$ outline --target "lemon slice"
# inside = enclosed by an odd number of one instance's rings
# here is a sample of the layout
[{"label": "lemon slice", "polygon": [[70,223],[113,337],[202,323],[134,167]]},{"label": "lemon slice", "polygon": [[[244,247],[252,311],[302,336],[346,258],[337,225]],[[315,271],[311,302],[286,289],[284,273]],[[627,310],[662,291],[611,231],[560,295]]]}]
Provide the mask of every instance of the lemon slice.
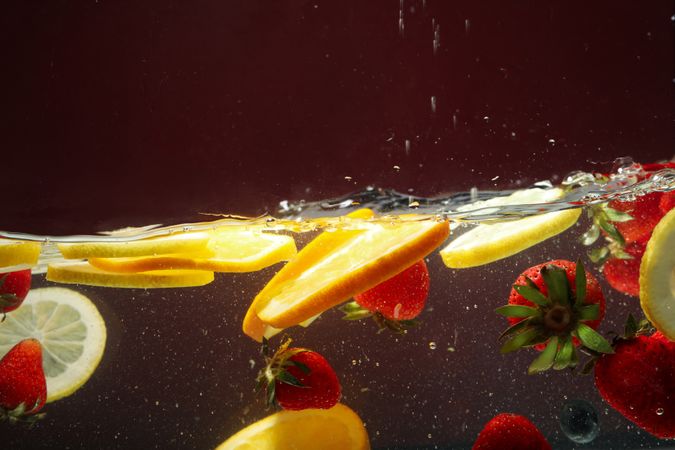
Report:
[{"label": "lemon slice", "polygon": [[[440,253],[445,265],[451,268],[464,268],[484,265],[513,255],[554,236],[564,231],[576,223],[581,213],[581,208],[553,212],[511,221],[488,224],[481,224],[466,232],[450,242]],[[561,197],[562,191],[556,188],[547,190],[537,189],[530,189],[516,192],[506,197],[496,198],[470,205],[472,210],[474,209],[513,204],[535,204],[553,201]]]},{"label": "lemon slice", "polygon": [[168,288],[202,286],[214,281],[214,273],[209,271],[189,270],[163,270],[134,273],[122,273],[110,272],[99,269],[85,262],[51,263],[47,269],[47,280],[61,283],[124,288]]},{"label": "lemon slice", "polygon": [[89,258],[90,264],[101,269],[113,272],[124,272],[129,273],[153,270],[174,269],[182,269],[203,270],[219,272],[248,272],[260,270],[281,261],[291,259],[297,252],[294,240],[291,236],[266,233],[244,230],[233,227],[224,227],[214,231],[208,242],[204,257],[187,254],[178,254],[132,258]]},{"label": "lemon slice", "polygon": [[29,267],[37,264],[41,249],[41,244],[37,242],[21,241],[17,241],[5,239],[0,239],[0,268],[5,267],[22,266]]},{"label": "lemon slice", "polygon": [[392,222],[365,222],[360,229],[342,229],[324,232],[304,248],[276,274],[254,300],[244,321],[244,332],[255,339],[261,340],[261,323],[278,329],[292,326],[308,320],[328,309],[345,301],[354,295],[369,289],[402,271],[431,252],[446,239],[449,233],[448,223],[429,220],[411,221],[404,220]]},{"label": "lemon slice", "polygon": [[106,326],[96,307],[88,298],[77,292],[65,288],[52,287],[31,290],[22,304],[18,309],[7,315],[6,320],[0,324],[0,359],[17,343],[28,338],[39,339],[43,348],[43,366],[45,373],[48,397],[47,402],[55,401],[72,394],[90,378],[98,365],[104,352],[106,340]]},{"label": "lemon slice", "polygon": [[252,424],[240,431],[216,448],[217,450],[368,450],[370,446],[367,433],[362,421],[356,413],[343,404],[338,404],[331,409],[309,409],[298,411],[280,411]]},{"label": "lemon slice", "polygon": [[120,242],[93,242],[71,243],[60,243],[56,245],[66,259],[81,259],[97,257],[103,258],[122,257],[136,257],[162,254],[185,253],[197,253],[205,251],[211,235],[207,232],[192,232],[188,233],[181,233],[163,237]]},{"label": "lemon slice", "polygon": [[639,282],[640,288],[640,303],[645,314],[652,324],[670,340],[675,342],[675,251],[675,208],[664,216],[654,229],[641,261]]}]

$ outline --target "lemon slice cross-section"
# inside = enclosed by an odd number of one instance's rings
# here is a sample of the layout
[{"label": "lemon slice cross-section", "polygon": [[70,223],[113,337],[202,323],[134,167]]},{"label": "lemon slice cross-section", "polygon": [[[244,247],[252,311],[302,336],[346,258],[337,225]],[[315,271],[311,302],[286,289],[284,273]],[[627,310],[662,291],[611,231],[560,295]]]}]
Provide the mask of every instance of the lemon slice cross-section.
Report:
[{"label": "lemon slice cross-section", "polygon": [[18,241],[6,239],[0,239],[0,268],[11,267],[13,271],[19,268],[26,268],[37,264],[41,249],[41,244],[37,242],[22,241]]},{"label": "lemon slice cross-section", "polygon": [[[448,222],[429,220],[406,220],[390,221],[381,220],[364,222],[360,228],[325,231],[303,249],[276,274],[254,300],[244,320],[244,332],[259,341],[266,326],[278,329],[298,325],[401,272],[430,253],[446,239],[449,233]],[[349,214],[350,218],[359,218],[359,211]]]},{"label": "lemon slice cross-section", "polygon": [[[554,236],[564,231],[576,223],[581,213],[580,208],[559,211],[546,213],[526,218],[503,222],[479,225],[466,232],[450,242],[440,253],[445,265],[451,268],[465,268],[483,265],[511,256]],[[547,190],[537,189],[530,189],[516,192],[506,197],[500,197],[472,204],[470,209],[474,209],[513,204],[534,204],[543,203],[555,200],[561,197],[562,191],[556,188]]]},{"label": "lemon slice cross-section", "polygon": [[155,270],[180,269],[205,270],[219,272],[250,272],[259,270],[283,260],[288,260],[297,253],[294,240],[291,236],[246,230],[235,227],[223,227],[213,231],[203,254],[172,254],[131,258],[90,258],[89,262],[94,266],[107,271],[129,273]]},{"label": "lemon slice cross-section", "polygon": [[652,324],[670,340],[675,342],[675,208],[664,216],[654,229],[641,261],[639,282],[640,290],[640,303],[645,314]]},{"label": "lemon slice cross-section", "polygon": [[62,283],[109,287],[130,288],[169,288],[202,286],[214,281],[214,273],[210,271],[190,270],[162,270],[133,273],[125,273],[109,272],[95,267],[86,262],[68,262],[50,264],[47,269],[46,280]]},{"label": "lemon slice cross-section", "polygon": [[252,424],[240,431],[219,446],[216,450],[317,450],[366,450],[370,449],[367,433],[362,421],[356,413],[343,404],[337,404],[331,409],[309,409],[298,411],[280,411]]},{"label": "lemon slice cross-section", "polygon": [[95,305],[86,296],[67,288],[51,287],[31,290],[21,306],[16,310],[8,314],[5,321],[0,324],[0,359],[17,343],[28,338],[34,338],[40,341],[43,348],[43,365],[47,386],[47,403],[71,395],[88,380],[98,365],[104,352],[106,340],[106,327],[104,321]]},{"label": "lemon slice cross-section", "polygon": [[134,257],[163,254],[182,253],[197,253],[205,251],[211,235],[207,232],[188,232],[154,238],[115,242],[107,242],[101,241],[73,243],[60,243],[56,245],[66,259],[80,259],[98,257],[102,258],[123,257]]}]

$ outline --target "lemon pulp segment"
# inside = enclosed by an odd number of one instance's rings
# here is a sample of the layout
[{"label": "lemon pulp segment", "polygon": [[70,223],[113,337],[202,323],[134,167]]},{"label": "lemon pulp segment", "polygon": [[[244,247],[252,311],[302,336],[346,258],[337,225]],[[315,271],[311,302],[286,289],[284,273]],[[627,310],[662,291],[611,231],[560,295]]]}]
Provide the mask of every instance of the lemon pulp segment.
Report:
[{"label": "lemon pulp segment", "polygon": [[48,402],[60,399],[73,393],[89,379],[98,365],[104,352],[106,340],[106,326],[97,308],[88,298],[77,292],[66,288],[52,287],[31,290],[21,306],[6,316],[6,320],[0,324],[0,357],[4,356],[16,343],[28,338],[34,338],[40,341],[43,349],[43,364],[47,385]]},{"label": "lemon pulp segment", "polygon": [[213,271],[189,270],[162,270],[133,273],[120,273],[104,271],[93,266],[86,262],[71,262],[50,264],[47,269],[47,280],[61,283],[124,288],[169,288],[202,286],[215,280]]},{"label": "lemon pulp segment", "polygon": [[60,243],[56,245],[66,259],[81,259],[97,257],[105,258],[120,257],[133,257],[163,254],[186,253],[202,253],[206,251],[210,236],[209,232],[187,232],[162,237],[120,242],[94,242],[72,243]]},{"label": "lemon pulp segment", "polygon": [[27,266],[29,267],[37,264],[41,249],[41,244],[37,242],[21,241],[17,241],[6,239],[0,239],[0,268],[4,267],[19,266]]},{"label": "lemon pulp segment", "polygon": [[[566,210],[546,213],[539,215],[510,221],[478,225],[451,241],[440,253],[445,265],[451,268],[464,268],[484,265],[513,255],[554,236],[566,230],[577,222],[581,213],[580,207]],[[560,197],[563,192],[559,189],[544,190],[540,189],[531,189],[522,191],[518,191],[506,197],[501,197],[470,205],[473,209],[512,204],[533,204],[550,202]]]},{"label": "lemon pulp segment", "polygon": [[331,409],[309,409],[298,411],[280,411],[252,424],[240,431],[219,446],[216,450],[366,450],[370,448],[366,431],[362,421],[356,413],[343,404],[337,404]]},{"label": "lemon pulp segment", "polygon": [[281,261],[289,259],[297,253],[294,240],[291,236],[238,229],[234,227],[223,227],[212,232],[204,254],[173,254],[125,258],[89,258],[90,264],[100,269],[115,272],[130,273],[155,270],[179,269],[202,270],[220,272],[248,272],[260,270]]},{"label": "lemon pulp segment", "polygon": [[640,304],[645,314],[652,324],[670,340],[675,342],[675,208],[664,216],[654,229],[641,261],[639,282],[640,288]]}]

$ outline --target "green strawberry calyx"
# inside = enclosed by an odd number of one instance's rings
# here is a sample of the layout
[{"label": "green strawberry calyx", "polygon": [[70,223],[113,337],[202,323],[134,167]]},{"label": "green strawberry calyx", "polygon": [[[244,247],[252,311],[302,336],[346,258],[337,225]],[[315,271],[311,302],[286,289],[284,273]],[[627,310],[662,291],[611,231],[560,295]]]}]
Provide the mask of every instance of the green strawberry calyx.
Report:
[{"label": "green strawberry calyx", "polygon": [[534,304],[533,306],[517,305],[507,305],[494,310],[504,317],[523,319],[503,332],[499,339],[506,339],[500,350],[503,354],[545,343],[544,349],[528,368],[528,374],[540,373],[551,368],[558,370],[576,367],[579,361],[578,353],[573,338],[577,338],[585,348],[598,353],[612,353],[613,349],[605,339],[585,322],[596,320],[600,313],[600,306],[596,304],[586,304],[586,274],[582,262],[578,261],[576,267],[574,292],[570,287],[565,270],[554,265],[547,265],[540,270],[548,292],[545,296],[532,280],[526,277],[526,285],[513,285],[515,291]]},{"label": "green strawberry calyx", "polygon": [[591,246],[597,241],[601,234],[601,230],[606,233],[606,237],[607,245],[590,249],[588,253],[589,258],[595,263],[601,265],[608,259],[612,257],[620,259],[632,259],[633,257],[624,250],[626,242],[623,236],[616,227],[614,223],[634,220],[630,214],[610,207],[606,204],[594,205],[587,209],[588,218],[592,220],[592,225],[579,239],[582,244],[586,246]]},{"label": "green strawberry calyx", "polygon": [[301,362],[289,359],[298,354],[309,351],[308,349],[300,348],[288,349],[292,341],[290,338],[281,344],[274,354],[271,353],[268,340],[263,337],[262,347],[261,351],[265,360],[265,366],[259,373],[256,380],[257,381],[256,390],[259,391],[264,388],[266,391],[266,403],[268,407],[273,406],[278,406],[276,399],[276,381],[300,388],[307,388],[298,379],[287,370],[290,367],[295,366],[305,374],[309,374],[311,370],[309,367]]},{"label": "green strawberry calyx", "polygon": [[355,301],[351,301],[341,306],[339,310],[344,313],[343,320],[353,321],[368,318],[372,318],[378,326],[378,333],[389,330],[399,334],[406,334],[409,329],[417,326],[421,323],[416,319],[396,320],[385,317],[382,313],[369,310],[363,307]]},{"label": "green strawberry calyx", "polygon": [[28,410],[24,401],[15,408],[11,409],[6,409],[0,406],[0,423],[6,420],[11,424],[22,423],[31,426],[41,419],[45,418],[45,413],[37,413],[43,400],[38,398],[33,406]]}]

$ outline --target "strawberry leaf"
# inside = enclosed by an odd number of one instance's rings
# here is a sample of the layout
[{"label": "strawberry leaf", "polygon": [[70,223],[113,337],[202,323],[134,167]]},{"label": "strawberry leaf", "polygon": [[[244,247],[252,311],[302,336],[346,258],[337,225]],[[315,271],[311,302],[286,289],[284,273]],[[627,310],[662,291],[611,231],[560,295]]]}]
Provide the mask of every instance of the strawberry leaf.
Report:
[{"label": "strawberry leaf", "polygon": [[562,345],[560,349],[556,355],[553,367],[556,370],[561,370],[567,367],[572,366],[573,362],[573,357],[575,353],[575,348],[572,340],[568,335],[563,341]]},{"label": "strawberry leaf", "polygon": [[628,338],[630,337],[634,337],[636,334],[639,328],[638,322],[632,314],[629,314],[624,330],[624,336]]},{"label": "strawberry leaf", "polygon": [[528,374],[533,374],[542,372],[547,370],[552,367],[555,359],[558,346],[558,337],[554,335],[549,341],[545,348],[539,355],[530,365],[528,368]]},{"label": "strawberry leaf", "polygon": [[594,351],[602,353],[614,353],[611,345],[598,333],[590,327],[580,322],[574,334],[580,339],[584,346]]},{"label": "strawberry leaf", "polygon": [[494,310],[496,313],[506,317],[523,318],[530,317],[538,314],[539,310],[528,306],[518,305],[508,305],[506,306],[500,307]]},{"label": "strawberry leaf", "polygon": [[633,216],[625,212],[614,209],[615,208],[605,207],[604,210],[608,220],[612,222],[625,222],[633,220]]},{"label": "strawberry leaf", "polygon": [[586,288],[587,282],[585,269],[581,260],[578,260],[576,265],[575,282],[575,292],[576,298],[575,303],[575,307],[578,308],[583,304],[586,296]]},{"label": "strawberry leaf", "polygon": [[603,264],[611,255],[609,248],[607,246],[593,249],[588,252],[589,259],[594,263],[599,264]]},{"label": "strawberry leaf", "polygon": [[276,382],[274,378],[273,378],[267,382],[267,405],[270,406],[275,405],[276,401],[275,388]]},{"label": "strawberry leaf", "polygon": [[549,299],[545,296],[535,287],[530,286],[514,285],[513,288],[515,291],[526,299],[540,306],[546,306],[550,305]]},{"label": "strawberry leaf", "polygon": [[590,321],[595,320],[599,317],[600,308],[598,304],[587,305],[582,307],[578,309],[578,320]]},{"label": "strawberry leaf", "polygon": [[622,235],[614,225],[607,221],[605,217],[601,217],[597,219],[597,224],[616,242],[623,247],[625,245],[625,241]]},{"label": "strawberry leaf", "polygon": [[281,370],[277,375],[276,379],[281,382],[290,385],[297,387],[305,387],[298,379],[289,372],[285,370]]},{"label": "strawberry leaf", "polygon": [[503,345],[500,350],[501,354],[509,353],[515,351],[528,344],[538,337],[539,333],[538,329],[531,327],[533,328],[526,328],[519,334],[514,337]]},{"label": "strawberry leaf", "polygon": [[516,323],[505,330],[497,339],[500,340],[507,336],[510,336],[516,333],[520,333],[523,329],[532,325],[532,319],[527,319]]},{"label": "strawberry leaf", "polygon": [[541,272],[549,292],[549,297],[554,305],[556,304],[563,305],[568,305],[570,296],[569,283],[564,269],[563,269],[550,265],[542,268]]},{"label": "strawberry leaf", "polygon": [[600,229],[597,225],[593,224],[580,238],[580,242],[585,246],[589,246],[596,242],[600,235]]},{"label": "strawberry leaf", "polygon": [[303,373],[307,375],[311,372],[311,369],[305,364],[299,361],[291,360],[289,360],[290,363],[296,367],[298,367]]}]

